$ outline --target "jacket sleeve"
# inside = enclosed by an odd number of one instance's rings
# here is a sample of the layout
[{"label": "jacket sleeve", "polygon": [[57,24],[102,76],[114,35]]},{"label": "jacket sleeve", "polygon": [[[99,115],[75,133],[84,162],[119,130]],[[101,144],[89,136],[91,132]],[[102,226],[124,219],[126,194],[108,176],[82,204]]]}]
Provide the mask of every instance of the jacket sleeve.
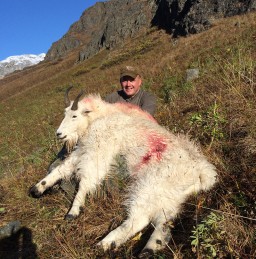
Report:
[{"label": "jacket sleeve", "polygon": [[149,113],[153,116],[154,116],[156,109],[157,101],[156,96],[151,93],[145,92],[144,92],[141,102],[141,106],[142,110],[143,110]]},{"label": "jacket sleeve", "polygon": [[110,103],[114,103],[118,100],[115,100],[118,98],[115,98],[115,93],[110,93],[112,94],[108,94],[104,99],[106,102]]}]

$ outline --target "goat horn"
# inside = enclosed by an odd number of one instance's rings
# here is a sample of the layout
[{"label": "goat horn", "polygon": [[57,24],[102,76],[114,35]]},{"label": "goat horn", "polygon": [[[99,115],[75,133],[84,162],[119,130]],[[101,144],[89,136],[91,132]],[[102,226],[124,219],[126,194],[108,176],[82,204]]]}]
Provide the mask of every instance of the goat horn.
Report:
[{"label": "goat horn", "polygon": [[65,105],[67,108],[70,104],[71,103],[69,98],[68,95],[69,92],[73,86],[69,86],[71,87],[68,87],[65,93],[65,98],[64,103],[65,101]]},{"label": "goat horn", "polygon": [[78,108],[78,103],[79,99],[84,93],[83,89],[75,99],[71,108],[71,110],[77,110]]}]

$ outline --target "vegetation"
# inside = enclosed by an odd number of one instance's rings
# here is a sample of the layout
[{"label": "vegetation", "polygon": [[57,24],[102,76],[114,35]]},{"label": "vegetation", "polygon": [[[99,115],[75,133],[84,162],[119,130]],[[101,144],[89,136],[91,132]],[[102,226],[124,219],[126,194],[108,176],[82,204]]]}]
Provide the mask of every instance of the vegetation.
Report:
[{"label": "vegetation", "polygon": [[[95,197],[88,197],[83,214],[74,222],[64,222],[63,216],[71,204],[71,198],[61,191],[55,189],[37,201],[28,196],[28,188],[46,173],[46,169],[60,148],[60,144],[55,140],[55,131],[63,116],[63,93],[71,83],[76,87],[75,95],[83,88],[87,93],[98,92],[103,96],[118,87],[118,76],[120,67],[124,64],[134,64],[143,70],[144,87],[156,93],[159,103],[156,118],[160,124],[177,133],[186,133],[199,142],[205,155],[218,168],[219,182],[212,191],[196,195],[188,200],[178,218],[168,224],[172,231],[172,239],[166,248],[158,253],[154,258],[256,258],[256,198],[255,194],[256,172],[255,158],[256,154],[256,44],[256,12],[242,16],[239,16],[217,21],[211,29],[202,33],[184,38],[173,39],[163,31],[151,30],[147,35],[126,43],[112,51],[105,50],[84,62],[76,64],[76,54],[72,53],[65,59],[54,62],[42,63],[37,66],[13,74],[0,81],[0,177],[0,227],[13,220],[19,220],[23,227],[16,235],[0,240],[0,258],[7,258],[37,258],[135,258],[153,228],[152,224],[116,251],[111,251],[105,254],[95,248],[95,244],[112,229],[121,223],[125,217],[125,212],[122,206],[127,179],[110,179]],[[200,73],[197,79],[187,82],[185,77],[187,68],[198,68]],[[120,162],[113,170],[125,170]]]}]

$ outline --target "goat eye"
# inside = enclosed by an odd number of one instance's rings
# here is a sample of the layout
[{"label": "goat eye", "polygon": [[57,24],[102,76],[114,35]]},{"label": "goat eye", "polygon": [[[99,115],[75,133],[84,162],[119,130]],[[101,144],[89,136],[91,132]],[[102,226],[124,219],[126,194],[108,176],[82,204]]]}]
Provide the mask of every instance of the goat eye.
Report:
[{"label": "goat eye", "polygon": [[78,116],[74,115],[73,114],[72,118],[76,118]]}]

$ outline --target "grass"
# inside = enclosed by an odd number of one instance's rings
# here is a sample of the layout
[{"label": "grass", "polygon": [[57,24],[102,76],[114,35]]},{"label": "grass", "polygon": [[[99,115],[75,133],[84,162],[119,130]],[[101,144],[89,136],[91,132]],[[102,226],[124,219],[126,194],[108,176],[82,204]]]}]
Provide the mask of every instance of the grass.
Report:
[{"label": "grass", "polygon": [[[234,17],[217,21],[212,29],[199,34],[177,39],[176,44],[162,31],[151,30],[147,35],[125,43],[112,51],[102,51],[86,61],[77,64],[75,53],[62,60],[42,64],[11,75],[0,81],[0,116],[1,120],[0,131],[0,227],[13,220],[20,220],[23,227],[20,232],[12,237],[0,240],[0,257],[21,255],[25,258],[68,258],[134,258],[153,229],[152,225],[143,231],[141,236],[136,236],[115,252],[102,253],[96,249],[95,244],[112,229],[119,225],[126,216],[122,203],[127,182],[122,179],[116,182],[112,178],[95,197],[88,197],[84,212],[75,222],[64,222],[63,217],[71,204],[71,199],[61,191],[54,191],[37,200],[31,198],[27,195],[29,187],[45,175],[46,169],[60,148],[60,144],[55,139],[55,131],[63,117],[63,92],[72,83],[76,88],[71,94],[76,95],[82,87],[87,93],[98,92],[103,96],[118,86],[118,76],[120,67],[125,64],[134,64],[143,70],[144,87],[158,95],[158,107],[156,118],[160,124],[176,133],[185,132],[200,143],[203,152],[218,169],[219,183],[212,191],[191,197],[186,203],[177,219],[168,225],[172,228],[172,238],[167,247],[154,258],[208,258],[256,258],[255,226],[256,204],[255,194],[256,172],[255,158],[256,150],[256,106],[255,102],[256,80],[255,12],[247,15]],[[199,78],[189,82],[185,80],[187,68],[199,68]],[[238,20],[241,27],[235,26]],[[124,168],[119,164],[116,169]]]}]

